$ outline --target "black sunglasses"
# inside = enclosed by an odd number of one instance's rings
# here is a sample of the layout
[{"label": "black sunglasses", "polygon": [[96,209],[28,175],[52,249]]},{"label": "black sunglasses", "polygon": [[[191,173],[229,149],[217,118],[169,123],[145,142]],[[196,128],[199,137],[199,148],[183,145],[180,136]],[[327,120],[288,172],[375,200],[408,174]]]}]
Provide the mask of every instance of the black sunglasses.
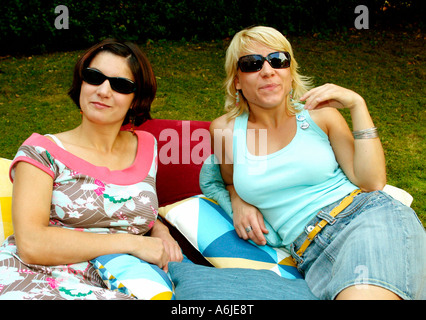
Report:
[{"label": "black sunglasses", "polygon": [[126,78],[118,77],[109,77],[105,75],[97,69],[87,68],[82,71],[82,76],[84,81],[92,85],[98,85],[102,84],[106,80],[108,80],[110,84],[112,89],[117,92],[124,94],[129,94],[136,91],[136,83],[131,80]]},{"label": "black sunglasses", "polygon": [[267,55],[267,57],[263,57],[262,55],[256,54],[248,55],[241,57],[238,61],[238,68],[243,72],[256,72],[261,70],[265,61],[268,61],[272,68],[279,69],[288,68],[290,65],[291,55],[287,52],[282,51],[278,52],[274,52]]}]

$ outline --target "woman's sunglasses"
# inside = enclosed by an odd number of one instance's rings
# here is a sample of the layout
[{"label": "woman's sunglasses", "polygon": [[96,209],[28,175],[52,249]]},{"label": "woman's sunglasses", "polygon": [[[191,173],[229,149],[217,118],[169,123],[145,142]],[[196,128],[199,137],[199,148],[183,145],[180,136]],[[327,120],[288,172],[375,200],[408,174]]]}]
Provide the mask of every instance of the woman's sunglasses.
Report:
[{"label": "woman's sunglasses", "polygon": [[92,85],[98,85],[102,84],[106,80],[108,80],[110,84],[112,89],[117,92],[124,94],[129,94],[136,91],[136,83],[131,80],[126,78],[118,77],[109,77],[105,75],[97,69],[87,68],[82,71],[82,76],[84,81]]},{"label": "woman's sunglasses", "polygon": [[289,68],[290,64],[291,57],[289,53],[283,51],[281,52],[275,52],[268,54],[265,58],[261,55],[257,54],[248,55],[241,57],[238,61],[238,68],[243,72],[256,72],[261,70],[265,61],[268,61],[272,68],[277,69]]}]

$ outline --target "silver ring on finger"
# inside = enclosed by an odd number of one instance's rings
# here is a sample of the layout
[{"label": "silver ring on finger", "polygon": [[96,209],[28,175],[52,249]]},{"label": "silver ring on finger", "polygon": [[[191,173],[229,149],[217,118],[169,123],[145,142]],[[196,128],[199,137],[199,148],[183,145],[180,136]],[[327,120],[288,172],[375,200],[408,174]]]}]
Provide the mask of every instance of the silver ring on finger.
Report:
[{"label": "silver ring on finger", "polygon": [[245,231],[248,233],[252,231],[253,230],[252,226],[249,225],[249,226],[245,228]]}]

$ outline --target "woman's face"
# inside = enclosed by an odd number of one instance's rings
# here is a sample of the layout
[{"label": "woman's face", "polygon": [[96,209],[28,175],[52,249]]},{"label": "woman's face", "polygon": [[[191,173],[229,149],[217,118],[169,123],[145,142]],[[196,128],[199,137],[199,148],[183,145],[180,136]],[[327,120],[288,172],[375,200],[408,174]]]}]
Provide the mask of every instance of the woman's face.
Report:
[{"label": "woman's face", "polygon": [[[242,72],[239,68],[235,81],[235,86],[237,90],[241,90],[251,109],[255,108],[270,109],[278,107],[286,107],[287,97],[291,90],[292,79],[291,75],[290,68],[280,69],[275,69],[271,67],[269,63],[265,61],[261,70],[256,72]],[[255,44],[250,48],[250,52],[242,52],[240,57],[250,54],[259,54],[265,57],[269,54],[278,51],[259,44]]]},{"label": "woman's face", "polygon": [[[122,123],[130,107],[134,97],[135,93],[126,94],[120,93],[113,90],[108,80],[105,80],[101,85],[92,85],[84,81],[82,83],[80,97],[80,106],[84,116],[91,121],[100,124],[110,124],[119,122]],[[123,77],[135,81],[131,71],[125,58],[120,56],[115,55],[109,52],[101,52],[94,57],[89,66],[91,68],[97,69],[105,75],[111,77]]]}]

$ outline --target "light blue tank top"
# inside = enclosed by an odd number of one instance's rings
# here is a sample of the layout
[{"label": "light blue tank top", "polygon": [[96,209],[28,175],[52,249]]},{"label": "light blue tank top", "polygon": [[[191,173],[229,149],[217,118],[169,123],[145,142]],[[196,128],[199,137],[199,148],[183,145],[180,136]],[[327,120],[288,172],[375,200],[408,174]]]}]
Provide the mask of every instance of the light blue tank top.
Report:
[{"label": "light blue tank top", "polygon": [[320,209],[342,198],[358,187],[352,184],[338,165],[327,135],[321,129],[311,118],[308,111],[304,110],[296,115],[297,131],[292,141],[284,148],[266,156],[255,156],[249,153],[246,138],[248,114],[244,113],[235,119],[233,142],[234,171],[233,176],[234,186],[241,199],[257,207],[272,227],[281,237],[283,246],[288,247],[300,234],[306,225],[316,214]]}]

